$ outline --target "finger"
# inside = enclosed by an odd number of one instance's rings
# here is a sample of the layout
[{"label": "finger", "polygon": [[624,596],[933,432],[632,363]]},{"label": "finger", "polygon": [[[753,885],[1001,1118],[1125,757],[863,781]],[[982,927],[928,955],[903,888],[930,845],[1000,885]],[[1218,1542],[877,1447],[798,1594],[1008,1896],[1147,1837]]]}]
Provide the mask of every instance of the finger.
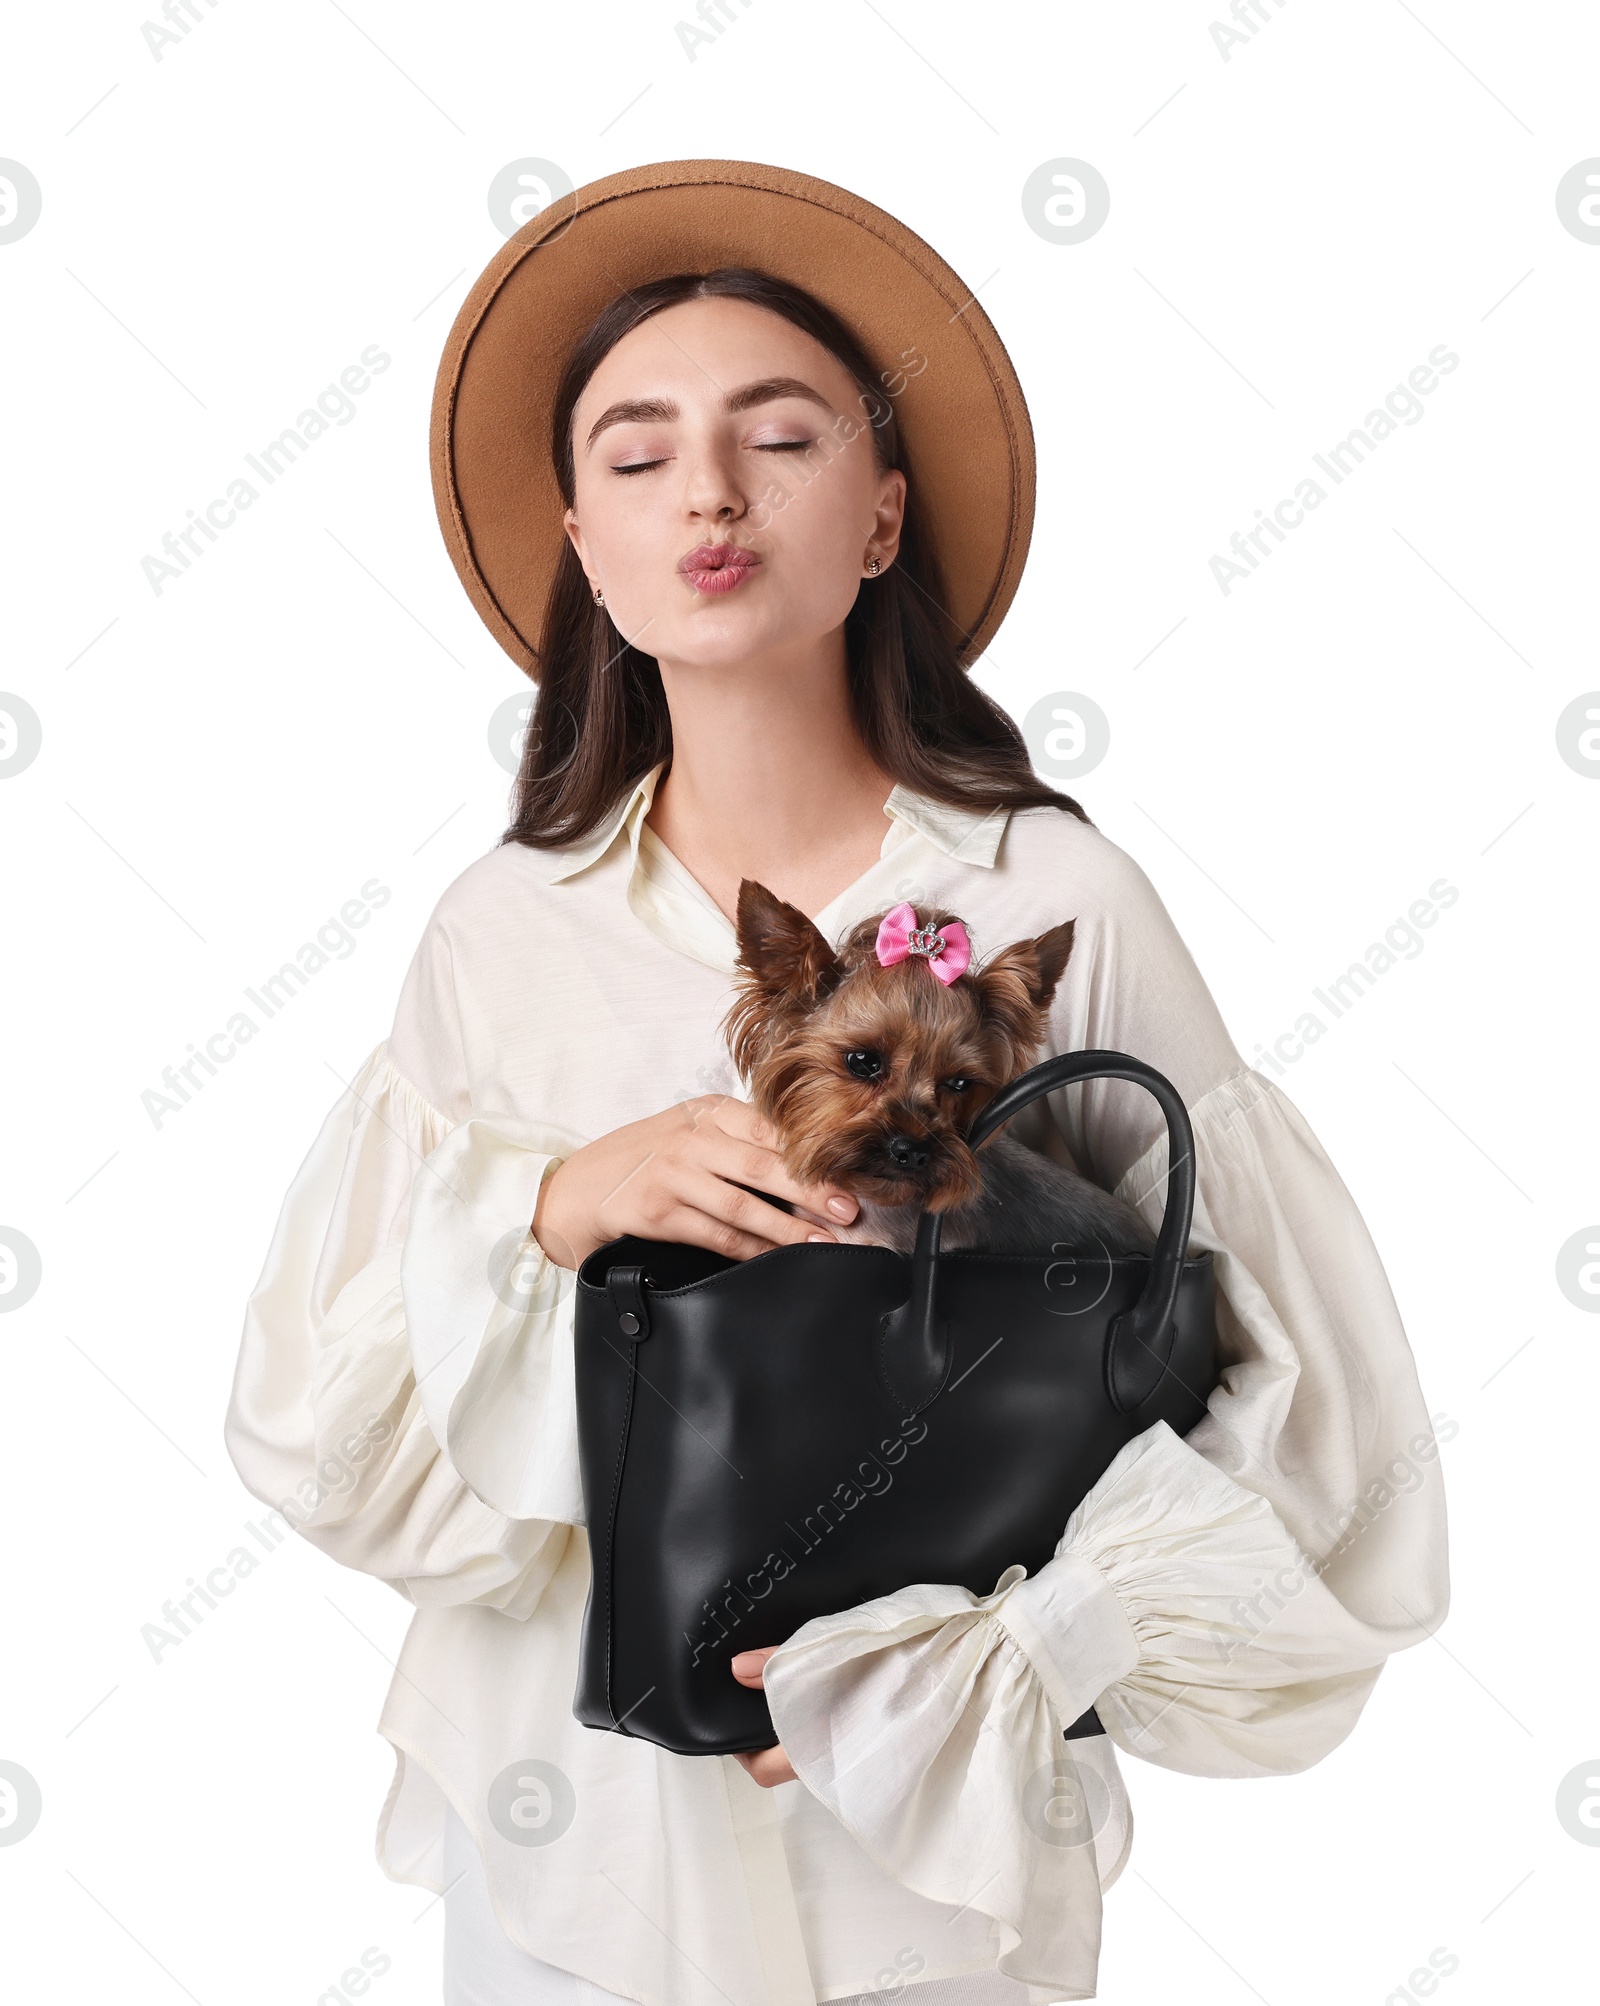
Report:
[{"label": "finger", "polygon": [[760,1688],[763,1682],[765,1664],[777,1647],[766,1647],[747,1650],[734,1655],[730,1662],[730,1669],[733,1675],[740,1683],[749,1687]]},{"label": "finger", "polygon": [[773,1245],[791,1245],[814,1240],[833,1241],[835,1236],[831,1224],[800,1216],[768,1201],[764,1196],[737,1183],[727,1181],[720,1175],[691,1165],[689,1195],[693,1202],[738,1230],[759,1236]]},{"label": "finger", "polygon": [[[716,1108],[712,1129],[720,1129],[750,1149],[747,1168],[731,1174],[742,1184],[760,1184],[762,1189],[801,1204],[827,1206],[834,1219],[853,1220],[860,1207],[851,1195],[832,1184],[797,1184],[784,1163],[777,1129],[747,1101],[736,1101],[731,1095]],[[731,1176],[719,1164],[719,1176]]]},{"label": "finger", "polygon": [[684,1192],[685,1200],[723,1222],[734,1231],[761,1238],[773,1245],[794,1245],[821,1238],[832,1241],[832,1232],[767,1203],[764,1199],[698,1166],[689,1166]]},{"label": "finger", "polygon": [[754,1183],[759,1175],[774,1189],[776,1180],[785,1177],[775,1131],[757,1115],[751,1105],[729,1096],[704,1096],[694,1101],[681,1103],[675,1112],[685,1116],[686,1138],[680,1139],[679,1154],[690,1160],[714,1162],[719,1174]]},{"label": "finger", "polygon": [[797,1780],[796,1774],[781,1746],[776,1745],[763,1751],[739,1753],[736,1758],[759,1786],[770,1789],[783,1782]]},{"label": "finger", "polygon": [[693,1246],[737,1260],[749,1259],[772,1250],[774,1243],[758,1235],[738,1228],[719,1215],[708,1212],[691,1203],[682,1202],[653,1221],[644,1237]]},{"label": "finger", "polygon": [[823,1182],[809,1183],[794,1178],[785,1164],[777,1131],[744,1102],[726,1101],[713,1123],[704,1133],[712,1154],[718,1149],[718,1130],[730,1137],[740,1147],[741,1155],[733,1160],[745,1167],[731,1171],[724,1169],[720,1158],[716,1164],[720,1174],[729,1175],[744,1183],[755,1183],[793,1201],[826,1208],[839,1219],[853,1219],[860,1207],[854,1197],[839,1186]]},{"label": "finger", "polygon": [[860,1207],[855,1199],[835,1185],[801,1183],[789,1173],[777,1151],[727,1129],[717,1134],[720,1124],[701,1133],[700,1158],[720,1176],[740,1184],[753,1185],[847,1224],[854,1219]]},{"label": "finger", "polygon": [[828,1228],[834,1238],[842,1241],[851,1238],[851,1223],[840,1219],[830,1219],[812,1210],[803,1203],[797,1201],[794,1216],[807,1220],[815,1226]]}]

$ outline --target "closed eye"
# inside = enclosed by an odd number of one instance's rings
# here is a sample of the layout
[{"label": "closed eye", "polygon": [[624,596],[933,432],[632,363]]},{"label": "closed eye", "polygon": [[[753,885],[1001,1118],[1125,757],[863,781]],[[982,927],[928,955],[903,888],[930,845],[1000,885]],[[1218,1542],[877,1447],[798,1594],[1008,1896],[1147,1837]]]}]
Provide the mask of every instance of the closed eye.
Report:
[{"label": "closed eye", "polygon": [[[809,451],[816,442],[814,438],[808,437],[789,440],[753,442],[751,450],[769,453],[791,453]],[[616,475],[629,476],[645,472],[667,463],[671,456],[663,455],[614,465],[609,469]]]}]

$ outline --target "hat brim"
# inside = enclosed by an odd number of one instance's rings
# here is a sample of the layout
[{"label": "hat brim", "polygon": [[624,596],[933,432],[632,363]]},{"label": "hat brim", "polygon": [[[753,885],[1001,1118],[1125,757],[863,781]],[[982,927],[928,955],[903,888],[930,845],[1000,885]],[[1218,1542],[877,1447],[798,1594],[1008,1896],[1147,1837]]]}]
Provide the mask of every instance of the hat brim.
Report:
[{"label": "hat brim", "polygon": [[509,239],[474,284],[449,333],[437,376],[432,409],[431,462],[436,507],[450,557],[477,612],[509,656],[537,680],[537,640],[561,545],[563,503],[550,458],[549,427],[556,386],[575,340],[606,306],[633,286],[682,272],[748,265],[804,288],[831,308],[858,339],[893,402],[922,517],[940,565],[964,665],[976,658],[1000,624],[1019,582],[1032,527],[1035,481],[1032,430],[1019,382],[996,331],[959,276],[906,225],[847,190],[789,170],[736,160],[655,163],[604,178],[556,200]]}]

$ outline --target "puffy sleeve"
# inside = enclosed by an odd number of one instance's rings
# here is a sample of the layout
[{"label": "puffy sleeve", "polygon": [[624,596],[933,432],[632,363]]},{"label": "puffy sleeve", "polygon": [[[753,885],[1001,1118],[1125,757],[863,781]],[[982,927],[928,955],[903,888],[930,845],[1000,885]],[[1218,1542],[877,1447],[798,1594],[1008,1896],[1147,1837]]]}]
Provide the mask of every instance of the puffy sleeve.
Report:
[{"label": "puffy sleeve", "polygon": [[371,1052],[331,1110],[286,1195],[260,1279],[250,1298],[225,1430],[228,1450],[246,1486],[334,1559],[384,1579],[415,1603],[477,1603],[521,1617],[531,1613],[583,1514],[576,1461],[571,1359],[571,1276],[548,1261],[530,1229],[541,1181],[582,1139],[514,1115],[475,1111],[445,936],[435,919],[408,972],[391,1037]]},{"label": "puffy sleeve", "polygon": [[[921,1585],[805,1626],[769,1660],[765,1679],[775,1725],[796,1772],[877,1859],[932,1900],[972,1904],[1002,1922],[1002,1970],[1038,1983],[1061,1977],[1062,1875],[1083,1860],[1052,1837],[1028,1795],[1063,1762],[1061,1729],[1093,1704],[1110,1738],[1128,1754],[1193,1774],[1239,1777],[1290,1772],[1312,1765],[1349,1734],[1387,1655],[1430,1634],[1447,1606],[1445,1519],[1437,1443],[1382,1262],[1349,1192],[1297,1108],[1275,1083],[1243,1066],[1200,976],[1147,878],[1112,845],[1103,898],[1086,897],[1085,960],[1055,1004],[1054,1048],[1111,1047],[1143,1057],[1180,1087],[1194,1128],[1198,1190],[1190,1246],[1214,1251],[1223,1377],[1200,1424],[1184,1439],[1160,1422],[1125,1447],[1071,1517],[1052,1560],[1031,1580],[1011,1568],[986,1599],[949,1586]],[[1158,1224],[1168,1147],[1159,1112],[1128,1083],[1089,1083],[1053,1109],[1057,1146]]]}]

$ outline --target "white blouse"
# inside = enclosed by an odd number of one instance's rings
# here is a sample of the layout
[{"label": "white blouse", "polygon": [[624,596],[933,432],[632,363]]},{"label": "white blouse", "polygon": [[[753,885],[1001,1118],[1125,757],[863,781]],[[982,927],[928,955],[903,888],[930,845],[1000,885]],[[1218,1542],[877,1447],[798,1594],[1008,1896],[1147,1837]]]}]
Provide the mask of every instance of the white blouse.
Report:
[{"label": "white blouse", "polygon": [[[734,980],[733,925],[644,823],[659,766],[591,839],[558,853],[505,844],[469,867],[441,897],[406,978],[393,1028],[334,1107],[290,1189],[247,1318],[226,1437],[245,1484],[336,1560],[385,1579],[417,1607],[379,1725],[397,1754],[378,1844],[388,1874],[439,1889],[447,1800],[477,1841],[502,1927],[528,1953],[651,2006],[800,2006],[915,1982],[920,2006],[949,1993],[1019,2006],[1094,1996],[1102,1894],[1127,1858],[1132,1822],[1113,1750],[1204,1776],[1252,1776],[1305,1769],[1348,1735],[1386,1657],[1441,1621],[1447,1597],[1444,1506],[1434,1438],[1387,1277],[1348,1191],[1291,1100],[1243,1063],[1157,892],[1133,859],[1093,828],[1057,809],[964,813],[895,788],[881,858],[815,919],[828,938],[903,898],[960,912],[981,955],[1074,916],[1075,946],[1052,1008],[1048,1051],[1109,1047],[1142,1057],[1177,1085],[1193,1121],[1199,1183],[1191,1245],[1214,1249],[1224,1373],[1204,1421],[1184,1440],[1160,1423],[1125,1448],[1065,1526],[1055,1558],[1031,1580],[1012,1567],[987,1596],[926,1584],[804,1626],[768,1663],[770,1709],[801,1782],[761,1790],[732,1758],[689,1758],[578,1725],[570,1708],[589,1566],[575,1439],[571,1276],[547,1261],[529,1229],[542,1178],[579,1145],[683,1098],[742,1088],[716,1035]],[[1099,1080],[1061,1090],[1014,1119],[1012,1131],[1160,1219],[1167,1140],[1157,1105],[1132,1083]],[[1107,1734],[1066,1743],[1060,1729],[1094,1704]]]}]

